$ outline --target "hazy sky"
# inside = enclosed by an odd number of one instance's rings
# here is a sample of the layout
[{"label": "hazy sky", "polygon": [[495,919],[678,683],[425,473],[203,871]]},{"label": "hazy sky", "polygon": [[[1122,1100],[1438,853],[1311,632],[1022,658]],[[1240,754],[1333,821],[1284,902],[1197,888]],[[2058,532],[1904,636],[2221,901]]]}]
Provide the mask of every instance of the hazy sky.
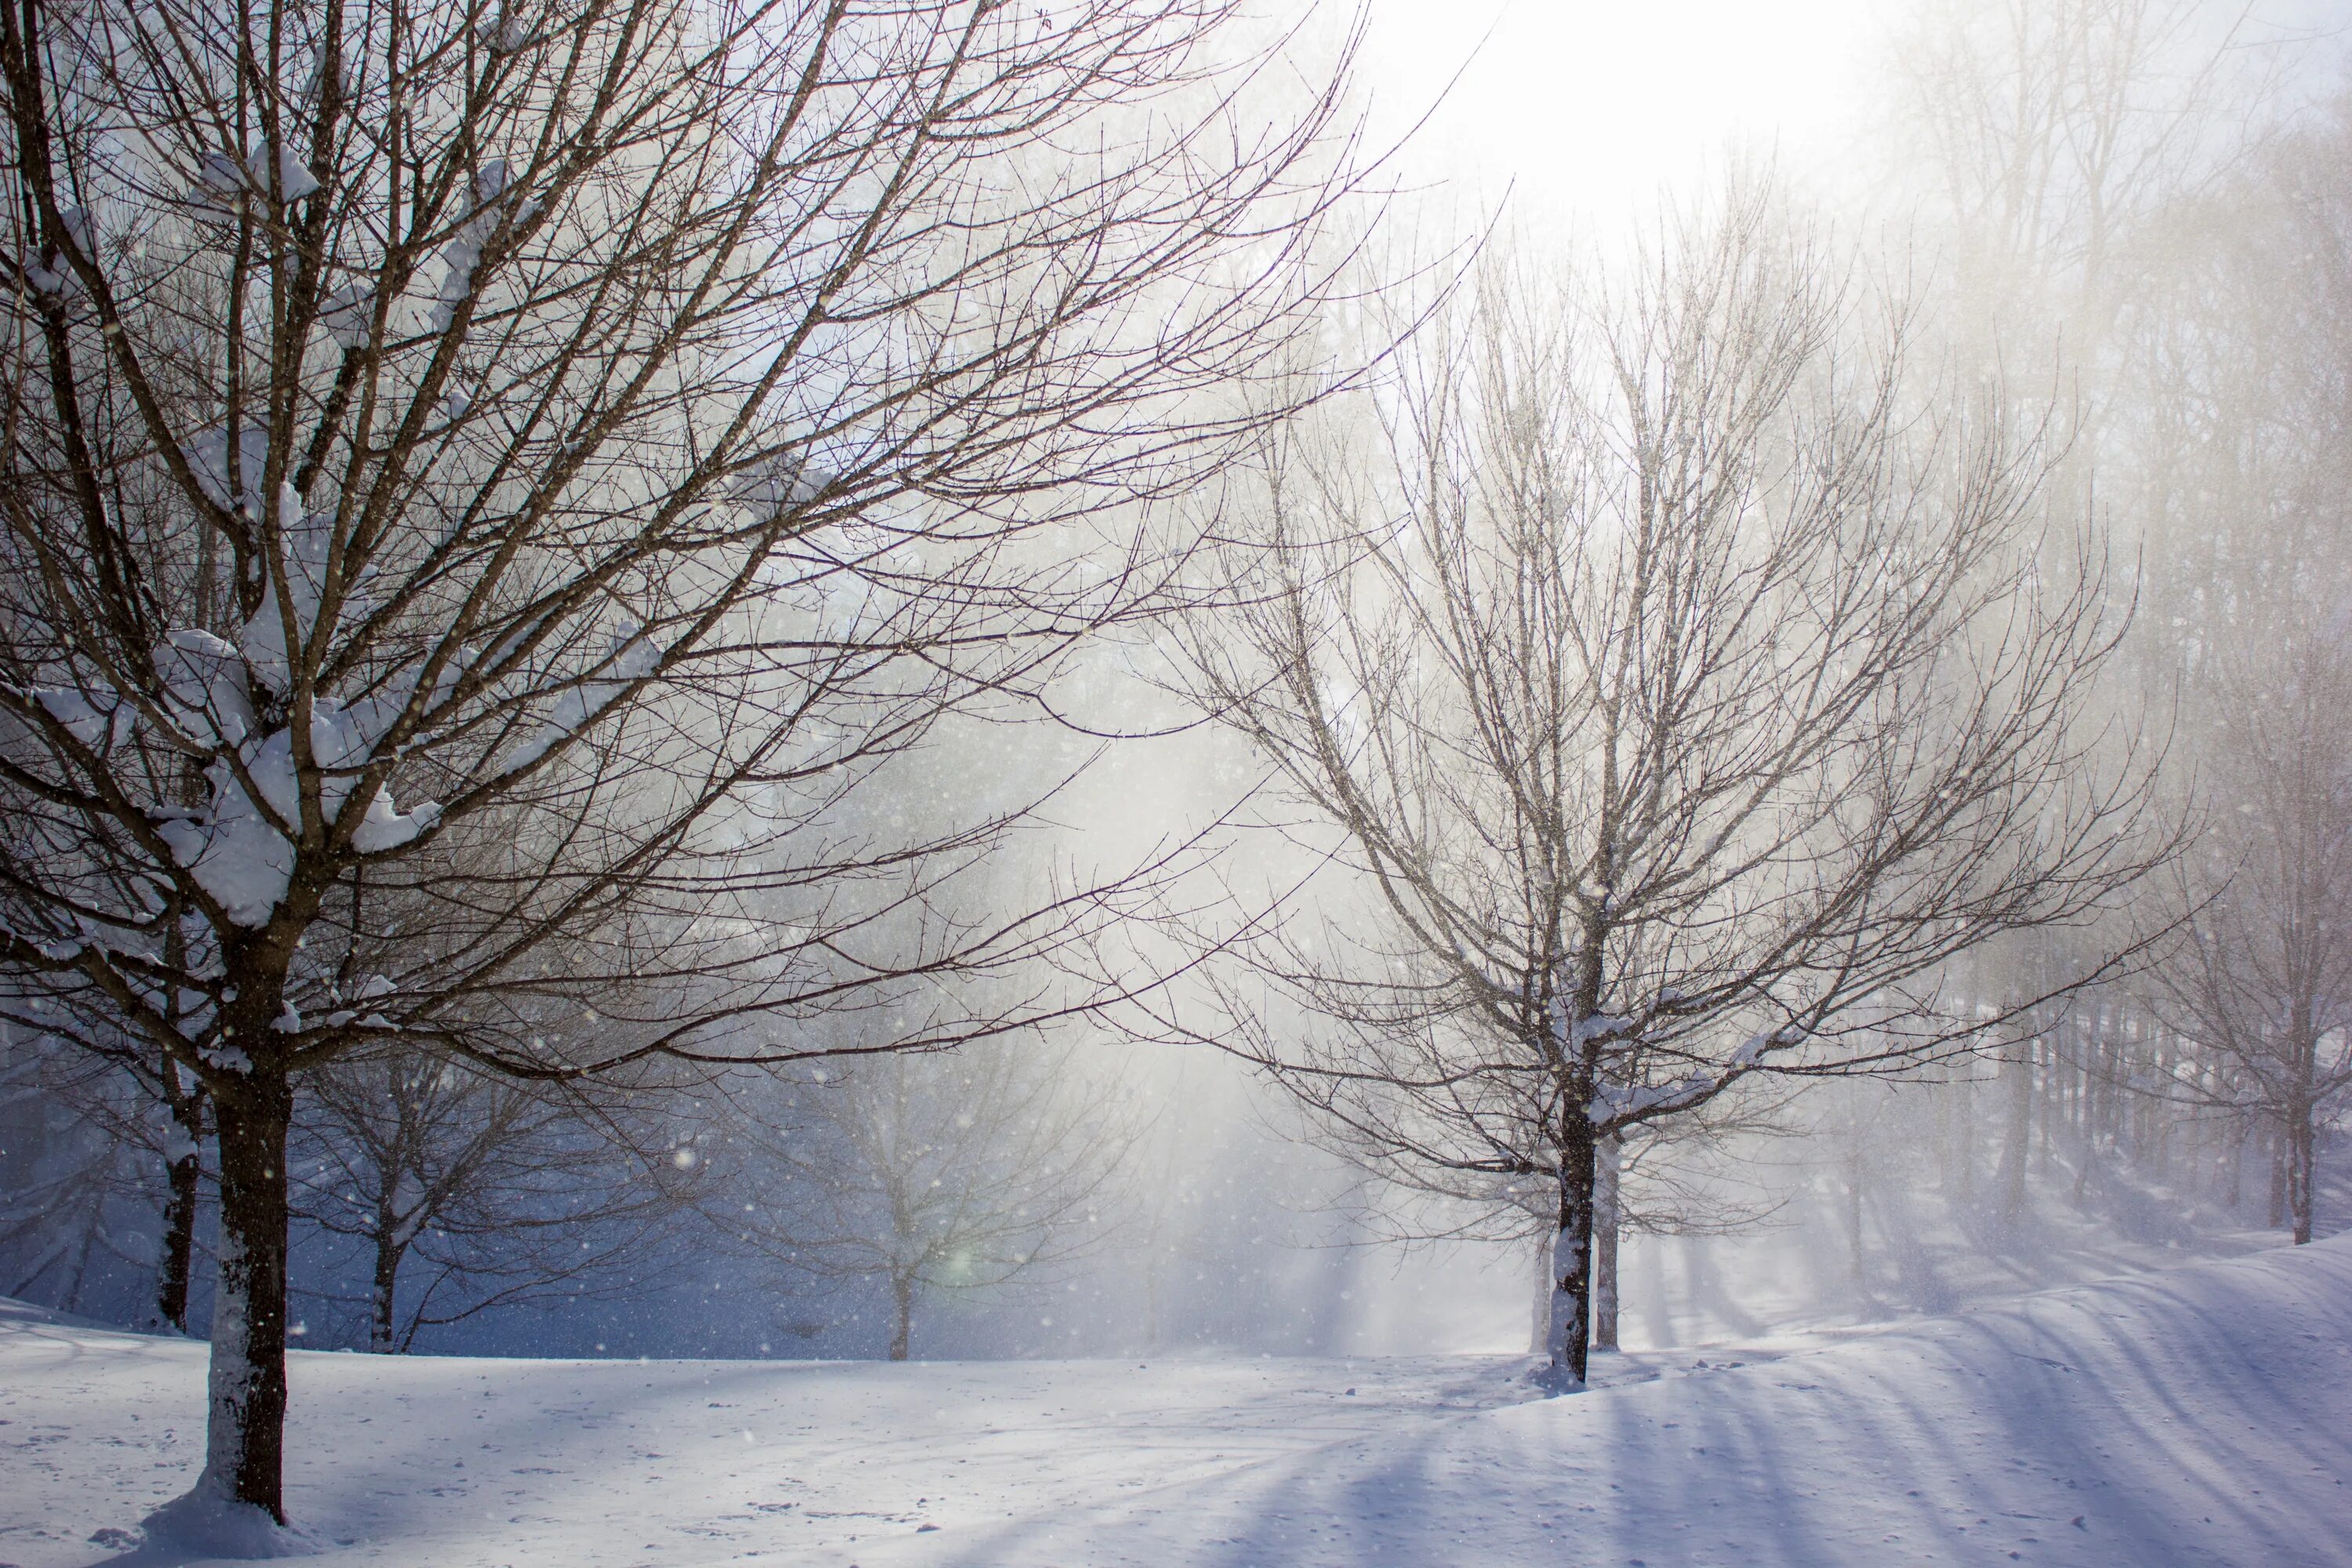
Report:
[{"label": "hazy sky", "polygon": [[[1541,230],[1579,216],[1612,228],[1670,182],[1687,190],[1692,174],[1720,166],[1732,149],[1775,154],[1783,172],[1833,200],[1860,195],[1859,183],[1885,170],[1864,143],[1892,103],[1893,86],[1885,80],[1894,32],[1920,9],[1916,0],[1370,0],[1370,29],[1360,74],[1372,94],[1376,125],[1392,137],[1461,78],[1403,161],[1417,180],[1444,180],[1488,206],[1507,184],[1517,222]],[[2249,47],[2296,38],[2297,91],[2340,80],[2352,46],[2352,0],[2210,0],[2212,23]]]},{"label": "hazy sky", "polygon": [[1868,0],[1374,0],[1363,72],[1381,126],[1392,129],[1436,98],[1457,69],[1463,75],[1416,147],[1410,165],[1417,174],[1448,174],[1496,192],[1510,182],[1522,217],[1540,222],[1574,210],[1610,219],[1737,145],[1780,151],[1784,161],[1809,167],[1836,161],[1838,132],[1848,125],[1889,7]]}]

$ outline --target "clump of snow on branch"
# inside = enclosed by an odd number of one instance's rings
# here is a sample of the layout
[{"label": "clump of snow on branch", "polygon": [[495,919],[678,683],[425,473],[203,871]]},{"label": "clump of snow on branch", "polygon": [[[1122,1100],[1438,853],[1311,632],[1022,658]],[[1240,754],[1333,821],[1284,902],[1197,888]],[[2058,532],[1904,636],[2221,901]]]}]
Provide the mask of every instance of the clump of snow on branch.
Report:
[{"label": "clump of snow on branch", "polygon": [[509,755],[504,770],[510,773],[529,768],[585,728],[638,682],[652,675],[660,666],[663,652],[635,626],[624,626],[613,638],[611,651],[593,677],[578,681],[558,693],[538,731]]},{"label": "clump of snow on branch", "polygon": [[455,233],[440,252],[446,268],[430,320],[434,332],[446,332],[453,323],[458,308],[473,292],[473,276],[485,246],[503,222],[525,223],[539,211],[539,202],[516,197],[509,163],[501,159],[486,162],[469,183],[467,201]]},{"label": "clump of snow on branch", "polygon": [[290,146],[274,149],[266,142],[243,159],[217,151],[205,153],[199,163],[196,184],[189,192],[189,201],[197,207],[226,216],[238,204],[251,196],[269,196],[274,160],[278,199],[288,204],[306,198],[322,188],[299,156]]},{"label": "clump of snow on branch", "polygon": [[[52,267],[44,259],[27,258],[23,267],[24,280],[36,293],[54,298],[61,298],[79,290],[81,282],[64,256],[58,255]],[[77,205],[60,209],[59,217],[70,244],[85,258],[96,257],[95,239],[86,210]]]}]

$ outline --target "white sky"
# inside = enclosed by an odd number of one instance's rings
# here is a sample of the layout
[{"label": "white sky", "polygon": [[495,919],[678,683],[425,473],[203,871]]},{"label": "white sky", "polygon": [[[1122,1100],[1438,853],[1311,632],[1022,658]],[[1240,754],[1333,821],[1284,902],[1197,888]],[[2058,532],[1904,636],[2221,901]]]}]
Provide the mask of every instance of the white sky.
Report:
[{"label": "white sky", "polygon": [[1362,73],[1381,128],[1392,135],[1442,92],[1454,71],[1464,73],[1406,162],[1416,177],[1452,176],[1491,196],[1511,183],[1514,210],[1521,221],[1542,225],[1576,213],[1610,222],[1725,155],[1732,147],[1773,151],[1791,168],[1834,168],[1890,6],[1885,0],[1373,0]]},{"label": "white sky", "polygon": [[[1509,184],[1513,215],[1521,226],[1544,229],[1580,216],[1612,229],[1671,182],[1681,187],[1736,150],[1775,153],[1783,173],[1835,202],[1859,194],[1846,177],[1865,174],[1863,140],[1882,124],[1892,34],[1920,10],[1915,0],[1370,0],[1370,26],[1359,79],[1371,92],[1376,128],[1392,138],[1437,99],[1457,69],[1462,78],[1402,163],[1417,181],[1443,180],[1487,206]],[[2307,88],[2323,89],[2352,76],[2352,0],[2210,0],[2217,23],[2238,25],[2243,43],[2302,39]],[[1345,10],[1347,0],[1323,0],[1328,10]]]}]

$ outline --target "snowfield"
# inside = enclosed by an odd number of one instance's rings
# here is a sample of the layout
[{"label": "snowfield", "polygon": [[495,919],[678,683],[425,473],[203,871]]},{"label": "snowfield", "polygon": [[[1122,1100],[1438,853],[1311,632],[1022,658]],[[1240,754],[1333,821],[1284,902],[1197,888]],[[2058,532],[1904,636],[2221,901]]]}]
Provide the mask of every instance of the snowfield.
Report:
[{"label": "snowfield", "polygon": [[[2294,1567],[2352,1563],[2352,1238],[2037,1295],[1823,1345],[1782,1344],[1611,1358],[1611,1385],[1561,1401],[1529,1401],[1523,1358],[912,1363],[537,1362],[296,1355],[288,1494],[323,1564],[392,1563],[451,1568],[733,1563],[1034,1565],[1528,1565],[2028,1563]],[[0,1320],[0,1562],[19,1568],[155,1567],[197,1561],[137,1534],[142,1515],[191,1483],[200,1461],[203,1345],[101,1330],[16,1307]]]}]

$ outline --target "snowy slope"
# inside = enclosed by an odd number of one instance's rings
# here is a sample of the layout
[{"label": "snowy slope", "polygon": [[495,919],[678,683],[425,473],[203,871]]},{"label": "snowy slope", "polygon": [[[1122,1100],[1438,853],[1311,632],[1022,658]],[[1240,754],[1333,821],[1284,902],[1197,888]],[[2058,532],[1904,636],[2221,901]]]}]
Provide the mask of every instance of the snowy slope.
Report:
[{"label": "snowy slope", "polygon": [[[1632,1360],[1619,1375],[1651,1378],[1565,1400],[1527,1403],[1511,1358],[934,1364],[503,1362],[298,1355],[289,1501],[322,1541],[320,1564],[539,1565],[793,1563],[894,1565],[1584,1564],[1987,1563],[2295,1565],[2352,1563],[2352,1239],[2053,1293],[1770,1359],[1742,1352]],[[20,1309],[0,1321],[0,1563],[32,1568],[183,1562],[120,1533],[190,1481],[200,1455],[201,1346],[72,1325]]]},{"label": "snowy slope", "polygon": [[1262,1464],[1213,1481],[1183,1483],[1109,1509],[856,1553],[865,1568],[901,1563],[1271,1564],[1779,1564],[1999,1563],[2279,1568],[2352,1563],[2352,1237],[2299,1249],[2052,1293],[1821,1351],[1483,1414],[1429,1434],[1400,1434]]}]

